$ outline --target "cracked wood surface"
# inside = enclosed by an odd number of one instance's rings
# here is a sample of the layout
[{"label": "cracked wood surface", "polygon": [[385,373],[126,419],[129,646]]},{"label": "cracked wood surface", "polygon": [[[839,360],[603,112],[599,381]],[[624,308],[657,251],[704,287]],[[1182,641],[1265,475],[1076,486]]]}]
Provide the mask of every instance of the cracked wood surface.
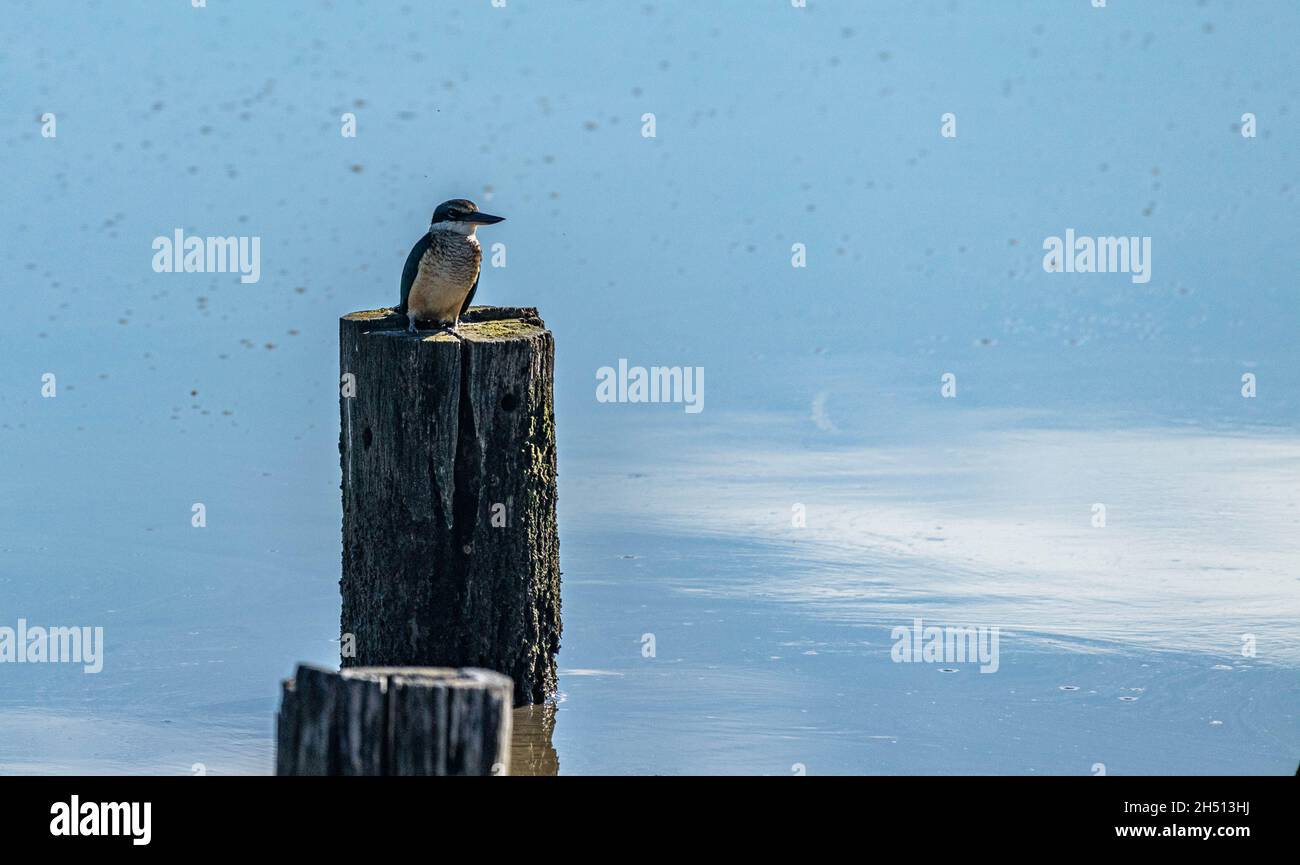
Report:
[{"label": "cracked wood surface", "polygon": [[514,679],[516,703],[538,703],[554,692],[561,627],[553,389],[554,340],[534,308],[473,307],[462,319],[458,335],[431,329],[408,335],[405,320],[388,309],[354,313],[340,319],[341,374],[351,376],[356,395],[340,400],[343,519],[342,633],[354,635],[356,655],[342,658],[343,665],[479,667],[498,671]]}]

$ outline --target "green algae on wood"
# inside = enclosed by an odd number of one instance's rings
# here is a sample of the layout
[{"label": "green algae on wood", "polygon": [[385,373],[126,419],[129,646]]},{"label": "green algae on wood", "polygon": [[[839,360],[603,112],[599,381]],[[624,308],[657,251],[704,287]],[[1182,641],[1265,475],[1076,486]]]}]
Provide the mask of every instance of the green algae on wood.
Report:
[{"label": "green algae on wood", "polygon": [[[453,336],[445,329],[426,324],[420,325],[415,333],[408,334],[413,338],[453,341],[457,339],[507,339],[521,335],[529,335],[545,330],[545,325],[539,316],[536,307],[493,307],[477,306],[471,308],[461,317],[457,334]],[[407,332],[408,320],[397,313],[395,307],[355,312],[343,317],[344,321],[380,324],[385,331]]]},{"label": "green algae on wood", "polygon": [[480,338],[499,339],[534,333],[541,328],[537,325],[523,319],[505,319],[479,322],[467,322],[460,325],[459,331],[461,336],[465,338]]},{"label": "green algae on wood", "polygon": [[386,318],[387,317],[397,317],[396,309],[390,308],[354,312],[344,316],[344,320],[353,321],[367,321]]}]

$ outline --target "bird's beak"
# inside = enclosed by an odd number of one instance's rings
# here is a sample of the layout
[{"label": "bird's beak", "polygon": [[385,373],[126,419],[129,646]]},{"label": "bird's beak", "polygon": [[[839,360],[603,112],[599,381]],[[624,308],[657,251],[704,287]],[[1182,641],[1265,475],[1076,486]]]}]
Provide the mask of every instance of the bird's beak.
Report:
[{"label": "bird's beak", "polygon": [[505,217],[496,216],[480,212],[474,212],[466,221],[476,224],[489,225],[495,224],[504,221]]}]

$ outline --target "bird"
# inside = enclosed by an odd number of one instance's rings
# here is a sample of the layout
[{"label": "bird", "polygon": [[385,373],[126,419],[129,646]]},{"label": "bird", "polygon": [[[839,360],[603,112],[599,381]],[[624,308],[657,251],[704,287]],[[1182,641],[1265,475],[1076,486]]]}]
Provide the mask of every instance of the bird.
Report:
[{"label": "bird", "polygon": [[418,322],[431,322],[456,334],[460,317],[469,307],[477,290],[481,268],[481,248],[475,233],[479,226],[501,223],[505,218],[480,212],[475,202],[465,199],[453,199],[441,203],[433,212],[429,229],[414,245],[407,257],[401,279],[400,303],[395,310],[408,319],[408,332],[416,333]]}]

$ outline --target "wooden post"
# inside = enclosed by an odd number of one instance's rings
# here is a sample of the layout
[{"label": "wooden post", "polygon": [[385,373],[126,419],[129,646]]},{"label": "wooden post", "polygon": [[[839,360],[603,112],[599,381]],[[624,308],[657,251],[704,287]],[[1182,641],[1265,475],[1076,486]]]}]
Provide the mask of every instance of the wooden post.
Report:
[{"label": "wooden post", "polygon": [[534,308],[475,308],[460,320],[459,337],[443,332],[406,333],[406,319],[387,310],[353,313],[341,318],[341,451],[343,519],[342,598],[342,665],[479,667],[499,671],[514,679],[516,704],[540,702],[554,692],[561,627],[553,386],[554,340]]},{"label": "wooden post", "polygon": [[513,685],[507,677],[487,670],[423,668],[350,668],[339,672],[300,664],[294,678],[283,682],[282,701],[277,723],[277,775],[509,775]]}]

